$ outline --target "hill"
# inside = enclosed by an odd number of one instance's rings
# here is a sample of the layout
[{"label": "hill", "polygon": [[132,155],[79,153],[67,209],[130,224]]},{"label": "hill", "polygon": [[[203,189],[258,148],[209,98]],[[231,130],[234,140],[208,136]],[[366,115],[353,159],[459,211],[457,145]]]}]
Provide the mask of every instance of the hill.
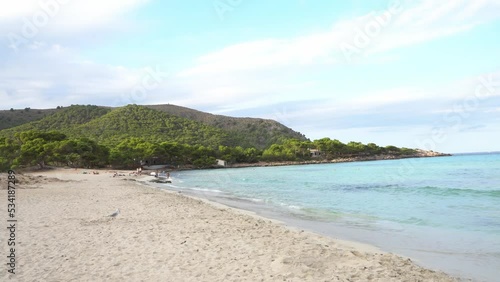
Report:
[{"label": "hill", "polygon": [[[73,105],[60,109],[41,110],[38,116],[31,114],[25,114],[35,110],[23,111],[27,113],[9,113],[12,111],[1,111],[16,117],[16,123],[12,123],[3,127],[27,121],[23,124],[0,130],[0,136],[12,136],[17,132],[32,130],[56,130],[66,134],[71,137],[80,137],[84,136],[104,144],[115,144],[127,137],[140,137],[150,141],[169,141],[190,144],[199,144],[210,146],[224,145],[229,146],[253,147],[263,149],[287,139],[293,138],[301,140],[307,140],[303,135],[275,121],[255,118],[238,118],[211,114],[183,107],[171,105],[154,105],[146,106],[130,105],[123,107],[113,108],[90,105]],[[25,119],[20,119],[24,115]]]},{"label": "hill", "polygon": [[41,119],[25,123],[15,127],[10,128],[0,131],[0,135],[4,136],[9,135],[14,135],[12,133],[30,130],[57,130],[66,133],[76,126],[84,124],[102,116],[111,111],[110,108],[88,105],[72,105],[72,106],[60,109],[55,109],[45,110],[45,117],[41,118]]},{"label": "hill", "polygon": [[139,137],[148,141],[157,142],[167,141],[193,145],[200,144],[207,146],[217,146],[220,144],[227,144],[229,139],[228,134],[222,130],[217,128],[208,126],[199,122],[179,117],[155,110],[143,106],[131,105],[113,109],[109,113],[67,131],[70,136],[85,136],[104,144],[115,144],[128,137]]},{"label": "hill", "polygon": [[55,113],[58,109],[36,109],[27,108],[23,109],[0,110],[0,130],[14,127],[34,121],[40,120],[49,115]]},{"label": "hill", "polygon": [[177,116],[197,121],[213,127],[216,127],[228,132],[231,137],[233,145],[239,145],[245,147],[254,147],[262,149],[277,143],[281,143],[286,139],[296,139],[304,141],[308,139],[302,134],[291,129],[276,121],[268,119],[252,118],[239,118],[220,115],[216,115],[170,104],[162,105],[146,105],[145,107],[164,112]]}]

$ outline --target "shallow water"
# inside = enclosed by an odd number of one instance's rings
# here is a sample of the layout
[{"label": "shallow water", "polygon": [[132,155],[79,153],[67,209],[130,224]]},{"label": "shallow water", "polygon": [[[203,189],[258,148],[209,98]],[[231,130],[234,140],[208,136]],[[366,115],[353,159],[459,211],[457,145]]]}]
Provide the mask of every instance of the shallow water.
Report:
[{"label": "shallow water", "polygon": [[483,281],[496,281],[500,265],[500,154],[477,154],[446,157],[330,164],[187,171],[173,173],[173,185],[167,184],[168,189],[179,190],[233,206],[254,211],[265,216],[277,218],[289,224],[339,238],[354,240],[375,245],[384,250],[410,257],[427,267],[442,270],[451,274]]}]

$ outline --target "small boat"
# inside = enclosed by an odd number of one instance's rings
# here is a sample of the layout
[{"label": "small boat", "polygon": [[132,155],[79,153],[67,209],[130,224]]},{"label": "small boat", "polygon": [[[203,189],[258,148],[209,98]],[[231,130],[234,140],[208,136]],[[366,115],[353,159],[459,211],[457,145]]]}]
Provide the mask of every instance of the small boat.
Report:
[{"label": "small boat", "polygon": [[172,183],[172,179],[170,178],[170,174],[168,173],[162,172],[157,175],[158,182],[167,183]]}]

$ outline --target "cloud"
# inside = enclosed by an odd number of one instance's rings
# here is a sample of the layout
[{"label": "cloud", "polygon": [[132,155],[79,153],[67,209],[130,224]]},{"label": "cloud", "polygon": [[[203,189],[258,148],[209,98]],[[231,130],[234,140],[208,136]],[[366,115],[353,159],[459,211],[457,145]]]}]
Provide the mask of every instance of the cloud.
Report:
[{"label": "cloud", "polygon": [[[374,91],[358,97],[354,97],[342,100],[333,97],[329,99],[311,99],[306,96],[303,101],[286,101],[264,104],[257,107],[239,108],[227,114],[241,116],[250,113],[260,117],[274,119],[299,131],[309,133],[314,132],[313,138],[318,138],[326,136],[334,136],[335,132],[353,129],[363,129],[367,132],[371,131],[382,132],[399,131],[403,128],[410,130],[417,128],[426,128],[427,132],[431,131],[432,127],[443,128],[448,132],[465,132],[472,128],[476,129],[478,125],[490,126],[498,123],[498,110],[500,106],[500,95],[494,95],[476,96],[477,85],[482,85],[483,78],[492,77],[492,81],[500,77],[500,72],[496,72],[454,81],[440,87],[427,89],[399,88],[388,89],[384,91]],[[492,88],[500,93],[500,84],[496,88]]]},{"label": "cloud", "polygon": [[[115,106],[119,106],[130,103],[143,103],[153,96],[158,95],[157,91],[167,79],[165,74],[155,66],[149,66],[141,68],[129,68],[103,64],[81,59],[73,50],[57,44],[52,45],[38,44],[36,49],[27,49],[15,60],[4,62],[0,71],[0,88],[11,98],[2,100],[2,108],[17,108],[32,107],[52,108],[58,105],[81,104],[93,104]],[[152,103],[157,102],[152,98]]]},{"label": "cloud", "polygon": [[16,1],[0,0],[0,4],[2,8],[0,11],[0,33],[8,34],[11,38],[15,35],[22,37],[26,39],[31,39],[41,33],[46,37],[53,35],[72,35],[76,32],[91,30],[98,28],[113,29],[124,29],[129,27],[129,21],[125,21],[121,20],[123,15],[149,2],[149,0],[116,0],[100,1],[96,0],[80,1],[58,0],[30,0]]},{"label": "cloud", "polygon": [[32,14],[38,7],[38,1],[33,0],[17,1],[4,0],[0,0],[0,5],[3,9],[0,9],[0,21],[6,21],[15,19],[24,16]]},{"label": "cloud", "polygon": [[288,66],[300,66],[312,64],[336,64],[349,63],[350,53],[361,57],[365,55],[377,54],[391,50],[449,36],[469,30],[480,24],[500,17],[500,5],[498,0],[463,1],[446,1],[442,2],[428,0],[415,2],[395,0],[396,4],[389,4],[386,9],[369,13],[355,18],[342,20],[335,23],[331,29],[313,34],[291,38],[271,38],[235,44],[197,58],[196,65],[182,72],[183,76],[204,75],[211,75],[230,72],[263,70]]},{"label": "cloud", "polygon": [[108,25],[115,22],[122,24],[123,20],[118,22],[120,16],[149,2],[148,0],[109,0],[105,1],[93,0],[89,0],[85,1],[71,1],[63,7],[61,7],[61,13],[55,21],[55,29],[66,32],[71,32],[75,30],[93,28]]}]

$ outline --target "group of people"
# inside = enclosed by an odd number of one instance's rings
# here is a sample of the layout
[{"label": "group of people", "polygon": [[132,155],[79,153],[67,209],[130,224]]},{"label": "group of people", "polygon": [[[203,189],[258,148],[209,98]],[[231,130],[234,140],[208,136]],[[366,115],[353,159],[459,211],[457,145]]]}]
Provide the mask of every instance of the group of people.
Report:
[{"label": "group of people", "polygon": [[[166,176],[166,178],[170,178],[170,173],[165,171],[161,171],[160,174],[158,170],[154,171],[156,172],[150,174],[150,175],[154,175],[156,177],[162,176]],[[137,176],[142,175],[142,168],[140,167],[138,168],[137,168],[135,172],[129,172],[129,176],[133,175]],[[113,177],[120,176],[126,176],[117,172],[115,172],[113,176]],[[94,174],[98,174],[98,172],[93,172]]]}]

